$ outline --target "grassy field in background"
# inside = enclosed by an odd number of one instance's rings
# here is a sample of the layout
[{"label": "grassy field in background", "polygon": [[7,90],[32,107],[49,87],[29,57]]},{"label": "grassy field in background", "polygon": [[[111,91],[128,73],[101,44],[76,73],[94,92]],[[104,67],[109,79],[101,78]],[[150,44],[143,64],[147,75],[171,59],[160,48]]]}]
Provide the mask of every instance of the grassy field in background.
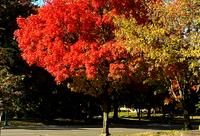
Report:
[{"label": "grassy field in background", "polygon": [[[166,114],[165,121],[163,120],[162,119],[163,114],[161,113],[151,114],[151,117],[149,118],[147,118],[147,114],[143,113],[140,118],[140,123],[138,117],[137,118],[137,113],[131,112],[127,113],[129,112],[118,112],[118,115],[120,119],[127,120],[134,122],[137,124],[138,123],[142,124],[151,123],[169,123],[170,120],[171,125],[172,124],[183,124],[183,122],[184,120],[182,115],[173,115],[171,119],[169,120],[168,115],[169,114]],[[195,114],[191,116],[190,115],[191,122],[192,124],[196,124],[199,125],[200,123],[200,114],[198,113],[199,114]],[[112,111],[109,115],[109,117],[112,117],[113,116],[113,112]]]}]

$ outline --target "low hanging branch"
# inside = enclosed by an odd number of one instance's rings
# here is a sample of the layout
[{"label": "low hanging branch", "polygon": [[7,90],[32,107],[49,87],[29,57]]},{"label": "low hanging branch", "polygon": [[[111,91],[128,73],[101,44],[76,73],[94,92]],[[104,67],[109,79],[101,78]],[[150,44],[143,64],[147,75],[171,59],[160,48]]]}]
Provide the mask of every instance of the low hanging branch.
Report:
[{"label": "low hanging branch", "polygon": [[181,102],[180,99],[178,99],[174,91],[173,86],[173,82],[170,78],[171,88],[170,86],[173,96],[174,96],[176,101]]},{"label": "low hanging branch", "polygon": [[182,89],[181,88],[181,84],[176,73],[174,71],[175,78],[178,85],[179,95],[180,95],[180,99],[183,99]]}]

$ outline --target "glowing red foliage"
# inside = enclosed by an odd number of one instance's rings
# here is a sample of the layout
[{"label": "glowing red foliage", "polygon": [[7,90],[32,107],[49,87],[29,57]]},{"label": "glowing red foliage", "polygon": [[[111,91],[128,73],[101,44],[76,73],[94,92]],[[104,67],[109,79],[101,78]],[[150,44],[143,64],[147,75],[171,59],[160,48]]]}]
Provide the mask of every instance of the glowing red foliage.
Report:
[{"label": "glowing red foliage", "polygon": [[[110,12],[104,13],[104,9],[111,11],[116,11],[115,14],[123,14],[136,16],[137,23],[143,23],[145,19],[145,14],[138,15],[146,9],[141,6],[143,1],[110,0],[112,1],[102,0],[55,0],[42,7],[41,7],[38,14],[30,16],[26,19],[21,17],[17,18],[17,23],[21,29],[16,30],[14,34],[19,44],[19,47],[22,52],[22,57],[26,60],[29,65],[37,64],[38,66],[43,67],[55,77],[57,82],[60,82],[65,80],[71,76],[82,77],[85,75],[79,70],[84,70],[88,79],[93,79],[100,73],[98,69],[109,70],[108,76],[120,78],[125,73],[129,75],[134,68],[130,65],[124,64],[119,61],[128,57],[133,57],[123,48],[117,45],[114,39],[114,25]],[[137,12],[141,10],[141,12]]]}]

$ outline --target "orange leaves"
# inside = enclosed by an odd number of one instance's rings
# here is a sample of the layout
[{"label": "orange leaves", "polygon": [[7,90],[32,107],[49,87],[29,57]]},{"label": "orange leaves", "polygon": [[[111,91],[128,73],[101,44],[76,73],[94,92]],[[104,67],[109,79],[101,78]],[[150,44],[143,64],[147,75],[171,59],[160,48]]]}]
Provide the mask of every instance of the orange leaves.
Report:
[{"label": "orange leaves", "polygon": [[111,20],[111,15],[109,14],[104,14],[103,17],[102,22],[105,24],[110,24],[114,22]]},{"label": "orange leaves", "polygon": [[109,72],[112,73],[113,73],[119,70],[120,71],[122,71],[119,73],[124,73],[123,69],[124,71],[126,67],[123,63],[117,62],[119,63],[113,64],[115,63],[111,63],[110,66]]},{"label": "orange leaves", "polygon": [[133,73],[135,72],[136,68],[136,67],[125,64],[119,61],[114,62],[116,63],[111,63],[109,68],[109,72],[108,77],[110,77],[115,80],[116,79],[125,78],[123,77],[127,78],[131,78]]},{"label": "orange leaves", "polygon": [[167,105],[173,101],[171,98],[167,97],[166,97],[164,101],[164,105]]},{"label": "orange leaves", "polygon": [[25,18],[19,17],[18,16],[17,21],[19,27],[23,27],[25,24]]},{"label": "orange leaves", "polygon": [[86,67],[86,71],[87,77],[88,79],[92,79],[96,77],[96,68],[93,66],[89,67]]},{"label": "orange leaves", "polygon": [[[176,80],[172,80],[172,85],[171,83],[172,88],[175,92],[176,91],[179,89],[179,86]],[[173,94],[171,92],[172,90],[170,89],[168,90],[170,91],[169,94]],[[178,94],[177,92],[176,96]]]},{"label": "orange leaves", "polygon": [[101,8],[105,6],[106,6],[107,0],[92,0],[92,4],[96,9]]},{"label": "orange leaves", "polygon": [[125,15],[126,18],[130,18],[131,16],[135,18],[139,25],[140,24],[144,24],[147,20],[147,13],[146,0],[110,0],[111,5],[116,8],[112,10],[115,15],[117,13],[119,15]]},{"label": "orange leaves", "polygon": [[[119,13],[119,9],[123,9],[122,14],[128,11],[132,10],[131,14],[135,14],[136,17],[139,13],[133,13],[134,9],[141,9],[140,5],[143,4],[138,1],[123,1],[114,0],[110,1],[104,0],[55,0],[42,7],[41,7],[38,14],[27,18],[19,18],[17,19],[20,29],[16,30],[14,34],[17,39],[23,57],[30,65],[35,64],[41,67],[43,67],[53,75],[58,83],[65,80],[70,77],[83,78],[87,78],[89,81],[99,79],[109,80],[108,76],[113,77],[113,79],[118,79],[122,77],[130,78],[130,76],[136,70],[135,65],[129,65],[129,61],[123,62],[128,58],[134,58],[127,50],[117,44],[116,40],[114,38],[114,24],[109,11],[115,11]],[[137,6],[135,8],[132,2],[134,2]],[[125,13],[129,14],[130,12]]]},{"label": "orange leaves", "polygon": [[192,85],[191,88],[192,90],[196,91],[198,89],[199,85]]}]

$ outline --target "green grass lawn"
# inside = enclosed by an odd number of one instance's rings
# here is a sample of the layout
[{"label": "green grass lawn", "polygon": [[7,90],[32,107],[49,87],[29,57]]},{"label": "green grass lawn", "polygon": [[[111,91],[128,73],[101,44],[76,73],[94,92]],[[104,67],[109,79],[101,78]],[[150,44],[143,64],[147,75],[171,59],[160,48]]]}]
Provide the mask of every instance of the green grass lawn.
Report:
[{"label": "green grass lawn", "polygon": [[[153,114],[152,113],[151,118],[147,118],[147,114],[143,113],[140,119],[140,123],[142,124],[151,123],[161,123],[163,121],[162,118],[163,114],[159,113]],[[139,120],[137,116],[137,113],[129,112],[130,113],[124,112],[119,112],[118,115],[120,119],[127,120],[128,122],[128,120],[136,123],[137,124]],[[173,115],[170,121],[171,124],[183,124],[183,122],[184,120],[182,115]],[[195,114],[191,116],[190,115],[191,122],[192,124],[196,124],[199,125],[200,123],[200,114]],[[165,123],[168,123],[169,121],[169,120],[166,115]],[[113,115],[113,112],[112,111],[109,115],[110,119]]]},{"label": "green grass lawn", "polygon": [[[41,126],[45,125],[45,124],[39,121],[35,120],[20,119],[8,119],[8,125],[11,126]],[[4,123],[4,122],[3,120],[1,123],[1,127]]]}]

